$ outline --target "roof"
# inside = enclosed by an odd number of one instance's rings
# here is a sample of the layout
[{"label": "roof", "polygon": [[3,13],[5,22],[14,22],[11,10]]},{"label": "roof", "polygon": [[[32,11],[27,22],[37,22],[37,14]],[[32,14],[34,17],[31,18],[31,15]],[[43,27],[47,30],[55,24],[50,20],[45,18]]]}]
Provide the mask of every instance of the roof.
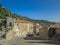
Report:
[{"label": "roof", "polygon": [[52,25],[50,25],[50,27],[55,28],[60,28],[60,23],[56,23]]}]

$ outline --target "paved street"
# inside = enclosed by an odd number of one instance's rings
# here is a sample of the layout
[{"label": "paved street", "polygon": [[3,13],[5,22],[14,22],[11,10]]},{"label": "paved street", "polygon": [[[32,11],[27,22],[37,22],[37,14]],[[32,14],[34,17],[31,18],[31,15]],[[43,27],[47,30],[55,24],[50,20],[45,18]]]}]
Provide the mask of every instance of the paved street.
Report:
[{"label": "paved street", "polygon": [[7,41],[5,40],[0,40],[0,45],[60,45],[60,42],[56,41],[46,40],[26,40],[18,38],[15,38],[15,39]]}]

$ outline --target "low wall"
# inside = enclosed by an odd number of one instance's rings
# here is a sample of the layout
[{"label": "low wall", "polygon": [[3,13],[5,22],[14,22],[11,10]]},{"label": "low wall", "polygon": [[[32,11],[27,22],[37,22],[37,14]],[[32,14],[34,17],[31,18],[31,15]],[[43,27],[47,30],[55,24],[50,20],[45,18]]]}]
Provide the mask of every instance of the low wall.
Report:
[{"label": "low wall", "polygon": [[44,28],[43,28],[39,30],[39,39],[43,39],[41,40],[45,39],[48,39],[48,29]]}]

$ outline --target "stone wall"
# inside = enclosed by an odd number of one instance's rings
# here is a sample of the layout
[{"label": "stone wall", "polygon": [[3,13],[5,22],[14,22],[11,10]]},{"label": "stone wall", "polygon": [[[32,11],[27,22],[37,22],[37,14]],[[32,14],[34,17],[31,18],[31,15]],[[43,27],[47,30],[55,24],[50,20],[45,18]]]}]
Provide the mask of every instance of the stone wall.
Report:
[{"label": "stone wall", "polygon": [[14,38],[15,38],[14,32],[15,31],[11,30],[10,31],[6,33],[6,40],[10,40]]},{"label": "stone wall", "polygon": [[5,25],[10,26],[10,25],[13,26],[14,24],[14,19],[10,17],[7,17],[7,24]]},{"label": "stone wall", "polygon": [[43,28],[39,30],[39,39],[48,39],[48,29]]}]

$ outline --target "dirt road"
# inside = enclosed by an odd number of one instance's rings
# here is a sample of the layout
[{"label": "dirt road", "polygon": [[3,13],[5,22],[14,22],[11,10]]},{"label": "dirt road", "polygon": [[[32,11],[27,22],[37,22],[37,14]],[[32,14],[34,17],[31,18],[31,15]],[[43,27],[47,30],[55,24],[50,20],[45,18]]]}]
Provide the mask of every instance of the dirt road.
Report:
[{"label": "dirt road", "polygon": [[19,38],[15,38],[15,39],[7,41],[8,40],[0,40],[0,45],[60,45],[60,42],[58,41],[46,40],[26,40]]}]

